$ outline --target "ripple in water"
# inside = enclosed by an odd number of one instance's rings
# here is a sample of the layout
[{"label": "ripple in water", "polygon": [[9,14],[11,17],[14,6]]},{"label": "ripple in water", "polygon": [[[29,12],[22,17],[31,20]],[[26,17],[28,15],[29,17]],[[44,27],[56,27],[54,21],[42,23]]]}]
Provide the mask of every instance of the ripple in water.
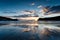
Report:
[{"label": "ripple in water", "polygon": [[[54,23],[54,21],[50,22],[45,22],[47,21],[41,22],[43,21],[39,22],[27,22],[29,23],[24,22],[20,23],[22,22],[12,22],[8,21],[6,22],[0,22],[1,26],[0,24],[0,40],[60,40],[60,27],[59,23],[60,21],[58,22],[55,21]],[[55,24],[55,22],[56,22],[56,23]],[[2,23],[2,24],[1,25],[1,23]],[[6,23],[6,24],[5,25],[5,23]]]}]

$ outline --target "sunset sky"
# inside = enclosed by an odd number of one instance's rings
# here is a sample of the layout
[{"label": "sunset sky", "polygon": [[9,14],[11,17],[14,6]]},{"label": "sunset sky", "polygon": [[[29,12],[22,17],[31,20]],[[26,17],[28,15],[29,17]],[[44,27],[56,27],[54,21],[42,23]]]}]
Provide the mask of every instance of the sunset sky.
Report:
[{"label": "sunset sky", "polygon": [[60,4],[60,0],[0,0],[0,16],[11,16],[24,14],[20,12],[26,10],[34,10],[39,11],[41,9],[39,8],[42,4],[42,6],[59,6]]}]

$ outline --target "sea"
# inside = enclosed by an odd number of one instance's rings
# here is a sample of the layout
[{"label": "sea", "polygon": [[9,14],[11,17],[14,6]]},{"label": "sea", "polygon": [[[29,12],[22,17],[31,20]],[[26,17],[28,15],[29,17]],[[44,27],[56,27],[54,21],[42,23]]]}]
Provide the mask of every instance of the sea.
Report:
[{"label": "sea", "polygon": [[60,21],[0,21],[0,40],[60,40]]}]

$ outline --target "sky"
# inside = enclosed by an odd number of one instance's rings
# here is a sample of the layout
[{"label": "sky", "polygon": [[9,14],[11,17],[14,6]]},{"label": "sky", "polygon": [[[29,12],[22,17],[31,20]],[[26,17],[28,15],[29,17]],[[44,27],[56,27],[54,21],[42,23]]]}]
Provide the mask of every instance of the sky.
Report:
[{"label": "sky", "polygon": [[[25,10],[29,10],[33,11],[34,10],[39,11],[42,4],[42,6],[60,6],[60,0],[0,0],[0,16],[9,16],[20,15],[24,13],[26,13]],[[22,12],[23,11],[25,12]]]}]

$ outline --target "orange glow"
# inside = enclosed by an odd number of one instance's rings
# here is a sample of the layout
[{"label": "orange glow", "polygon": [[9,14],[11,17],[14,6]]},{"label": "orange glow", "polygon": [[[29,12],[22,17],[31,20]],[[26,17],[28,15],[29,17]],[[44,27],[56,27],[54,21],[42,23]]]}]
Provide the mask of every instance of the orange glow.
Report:
[{"label": "orange glow", "polygon": [[42,13],[44,13],[48,12],[48,9],[44,8],[42,11]]},{"label": "orange glow", "polygon": [[24,18],[20,17],[22,18],[18,18],[16,19],[23,20],[32,20],[36,21],[40,18],[38,17],[22,17]]}]

